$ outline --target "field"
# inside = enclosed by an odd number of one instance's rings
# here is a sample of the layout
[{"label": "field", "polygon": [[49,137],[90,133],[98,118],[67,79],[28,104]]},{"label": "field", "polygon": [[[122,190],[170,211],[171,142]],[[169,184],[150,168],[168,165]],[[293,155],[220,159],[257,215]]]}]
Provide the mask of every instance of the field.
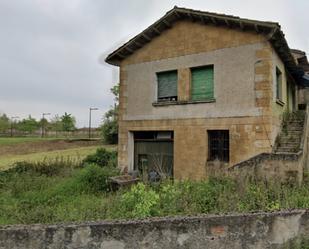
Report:
[{"label": "field", "polygon": [[101,142],[97,140],[92,141],[84,140],[73,140],[53,139],[47,138],[27,137],[17,138],[0,138],[0,170],[4,170],[12,166],[15,162],[22,161],[28,161],[30,162],[46,160],[63,157],[67,159],[82,160],[86,156],[94,152],[101,144]]},{"label": "field", "polygon": [[90,154],[95,152],[98,147],[99,146],[88,146],[86,147],[74,148],[72,149],[58,150],[46,152],[33,153],[29,154],[22,155],[18,155],[0,156],[0,170],[8,169],[10,167],[16,162],[24,161],[33,162],[47,160],[49,160],[57,158],[63,158],[68,160],[71,159],[77,160],[81,160],[86,156]]},{"label": "field", "polygon": [[11,145],[24,143],[29,142],[39,142],[53,140],[57,140],[54,138],[49,138],[31,137],[0,137],[0,146],[5,145]]}]

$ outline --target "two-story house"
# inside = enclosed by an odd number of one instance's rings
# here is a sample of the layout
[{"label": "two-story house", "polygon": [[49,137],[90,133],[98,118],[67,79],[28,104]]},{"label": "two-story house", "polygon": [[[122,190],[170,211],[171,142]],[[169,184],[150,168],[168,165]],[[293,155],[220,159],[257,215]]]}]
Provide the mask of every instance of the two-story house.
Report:
[{"label": "two-story house", "polygon": [[282,113],[298,109],[298,92],[308,80],[304,75],[304,68],[299,65],[299,58],[303,58],[303,64],[307,66],[308,62],[303,52],[290,49],[278,23],[250,20],[232,16],[175,7],[160,19],[105,58],[107,63],[120,67],[119,135],[118,156],[118,165],[124,169],[130,170],[162,171],[178,179],[190,178],[199,179],[207,176],[207,166],[214,161],[218,161],[229,167],[263,152],[271,152],[280,129]]}]

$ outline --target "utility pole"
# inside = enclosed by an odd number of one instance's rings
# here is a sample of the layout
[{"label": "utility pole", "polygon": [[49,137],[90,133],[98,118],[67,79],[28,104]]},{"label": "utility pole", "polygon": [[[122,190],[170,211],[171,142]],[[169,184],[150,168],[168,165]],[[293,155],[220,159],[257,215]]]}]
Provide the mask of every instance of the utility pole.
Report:
[{"label": "utility pole", "polygon": [[43,113],[42,116],[42,122],[41,127],[42,125],[41,129],[42,128],[41,135],[42,139],[44,136],[44,131],[45,129],[44,124],[45,116],[50,115],[50,113]]},{"label": "utility pole", "polygon": [[90,107],[89,110],[89,130],[88,131],[89,139],[91,139],[91,112],[94,110],[98,110],[98,108],[96,108]]},{"label": "utility pole", "polygon": [[11,117],[11,124],[10,131],[11,135],[10,133],[11,137],[13,137],[13,129],[14,119],[20,118],[17,116],[13,116],[15,117]]}]

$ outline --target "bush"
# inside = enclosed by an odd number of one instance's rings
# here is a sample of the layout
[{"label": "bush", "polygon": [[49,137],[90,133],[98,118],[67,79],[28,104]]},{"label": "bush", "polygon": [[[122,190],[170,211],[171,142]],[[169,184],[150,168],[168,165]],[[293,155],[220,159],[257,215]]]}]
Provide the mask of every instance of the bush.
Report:
[{"label": "bush", "polygon": [[125,215],[132,218],[142,218],[152,216],[157,214],[157,210],[156,205],[157,205],[159,200],[159,196],[155,191],[151,189],[147,189],[147,187],[142,183],[137,183],[139,184],[133,186],[130,191],[127,192],[122,195],[120,203],[122,209],[123,215]]},{"label": "bush", "polygon": [[109,178],[113,176],[115,176],[119,174],[119,170],[113,167],[101,167],[95,164],[91,164],[89,165],[85,165],[87,166],[83,169],[76,175],[74,184],[77,185],[81,192],[94,193],[105,192],[110,191],[110,185]]},{"label": "bush", "polygon": [[85,158],[83,162],[87,164],[87,163],[92,164],[96,164],[102,167],[116,167],[117,165],[117,151],[110,151],[104,148],[98,148],[94,154],[89,155]]}]

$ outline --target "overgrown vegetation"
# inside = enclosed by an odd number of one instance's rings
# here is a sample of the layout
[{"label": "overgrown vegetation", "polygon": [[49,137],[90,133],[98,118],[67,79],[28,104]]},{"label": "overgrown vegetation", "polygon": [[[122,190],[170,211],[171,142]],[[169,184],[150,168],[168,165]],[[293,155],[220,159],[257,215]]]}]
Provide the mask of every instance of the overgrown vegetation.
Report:
[{"label": "overgrown vegetation", "polygon": [[115,151],[110,151],[105,148],[100,148],[93,154],[89,155],[84,159],[84,163],[92,163],[102,167],[106,166],[111,167],[116,167],[117,163],[117,152]]},{"label": "overgrown vegetation", "polygon": [[[0,224],[31,223],[47,223],[67,221],[89,220],[102,218],[102,214],[106,213],[106,206],[105,202],[108,202],[109,185],[108,178],[119,174],[118,170],[112,165],[99,166],[95,164],[82,163],[76,160],[59,158],[52,160],[47,160],[35,163],[23,162],[17,163],[14,168],[0,172]],[[116,154],[106,150],[106,154]]]},{"label": "overgrown vegetation", "polygon": [[14,168],[0,172],[0,224],[33,223],[48,223],[102,219],[133,218],[142,218],[156,216],[187,215],[215,213],[245,212],[258,211],[271,211],[294,208],[309,208],[309,182],[305,180],[302,185],[272,183],[252,180],[238,181],[228,178],[212,178],[201,181],[176,181],[166,180],[160,183],[150,184],[139,183],[127,189],[121,189],[116,192],[111,192],[109,178],[119,174],[116,164],[117,152],[100,148],[93,154],[87,157],[83,161],[63,158],[50,159],[32,163],[28,162],[22,162],[16,163]]},{"label": "overgrown vegetation", "polygon": [[309,208],[309,182],[304,182],[302,186],[297,185],[261,182],[250,181],[240,182],[227,178],[213,178],[201,181],[166,181],[152,185],[141,183],[133,186],[129,189],[122,189],[116,192],[110,192],[109,177],[119,174],[115,166],[116,152],[100,149],[94,155],[90,156],[81,163],[73,161],[47,160],[45,162],[31,163],[24,162],[16,164],[16,167],[6,171],[0,172],[0,224],[33,223],[53,223],[57,222],[125,218],[141,218],[155,216],[190,215],[205,213],[221,213],[259,211],[271,211],[294,208]]}]

